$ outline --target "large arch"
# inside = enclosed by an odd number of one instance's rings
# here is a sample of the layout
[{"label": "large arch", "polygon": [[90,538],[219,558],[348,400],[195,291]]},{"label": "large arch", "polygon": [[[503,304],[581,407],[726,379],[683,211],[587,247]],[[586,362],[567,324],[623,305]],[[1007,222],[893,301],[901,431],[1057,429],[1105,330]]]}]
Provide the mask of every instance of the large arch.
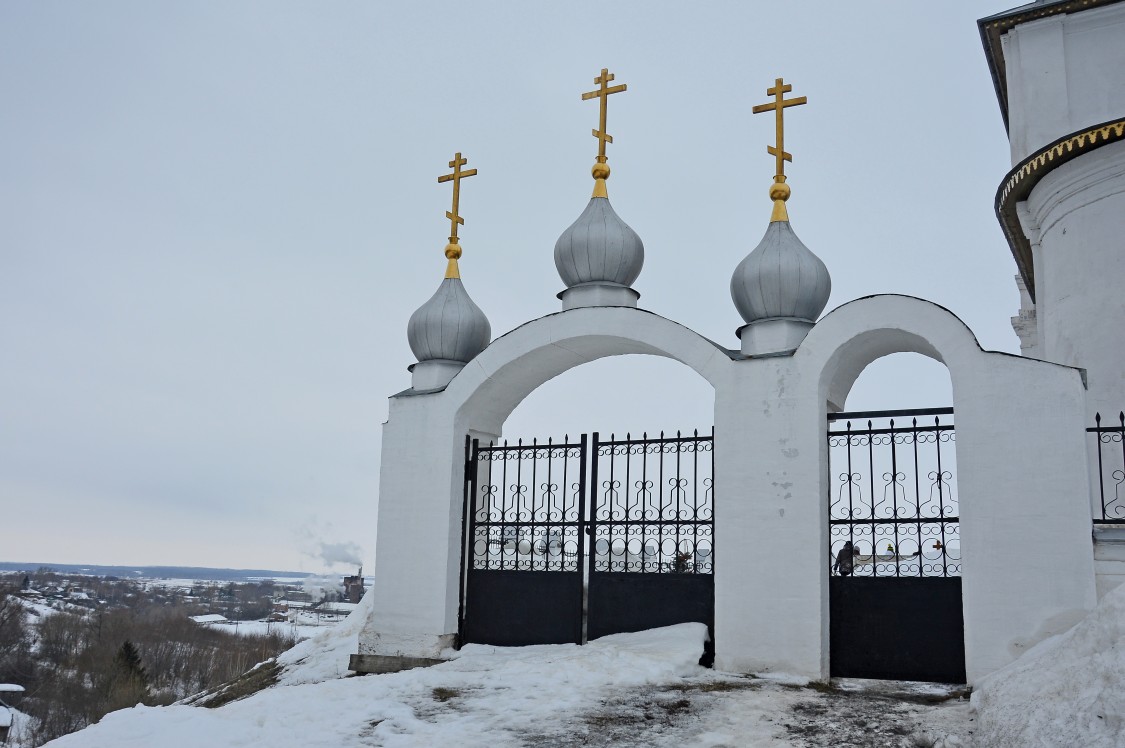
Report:
[{"label": "large arch", "polygon": [[652,313],[634,308],[603,307],[574,309],[533,320],[498,338],[461,370],[443,390],[423,392],[409,390],[391,398],[388,419],[383,429],[378,536],[376,546],[375,605],[361,636],[360,655],[435,658],[450,644],[457,629],[461,571],[461,546],[466,435],[487,439],[498,437],[508,416],[528,394],[555,376],[584,363],[609,356],[640,354],[668,357],[690,367],[718,391],[726,386],[733,361],[730,352],[683,326]]},{"label": "large arch", "polygon": [[[648,491],[628,482],[620,492],[597,478],[599,470],[640,470],[633,479],[663,477],[665,451],[673,445],[677,452],[669,464],[680,479],[679,450],[698,456],[699,437],[706,440],[706,456],[713,457],[710,438],[689,436],[682,444],[657,443],[657,456],[635,462],[612,447],[608,452],[595,437],[590,452],[580,450],[580,464],[569,463],[579,480],[559,492],[544,489],[537,499],[533,476],[537,466],[547,474],[569,464],[533,451],[530,464],[524,446],[466,451],[465,434],[483,442],[499,438],[507,418],[531,392],[568,370],[607,357],[637,354],[662,357],[688,368],[711,386],[712,396],[728,382],[732,354],[687,328],[655,314],[634,308],[604,307],[569,310],[534,320],[499,338],[463,368],[438,397],[456,444],[469,462],[454,463],[446,513],[446,545],[461,551],[449,554],[445,570],[448,612],[458,590],[459,629],[468,641],[506,644],[572,641],[576,631],[595,637],[646,626],[695,621],[712,624],[714,591],[711,479],[718,470],[707,457],[702,486],[677,485],[695,511],[680,515],[679,502],[665,506],[651,496],[639,500],[668,524],[630,523],[627,509]],[[653,574],[630,565],[626,551],[595,550],[622,538],[622,532],[645,547],[659,542],[655,563],[660,567],[705,548],[707,570],[688,574]],[[524,536],[527,548],[522,570],[494,556],[493,539],[509,531]],[[559,540],[559,559],[552,570],[547,559],[536,560],[535,542],[547,544],[553,533]],[[650,394],[654,411],[675,392]],[[694,461],[683,466],[684,475],[698,476]],[[652,573],[652,555],[639,566]],[[673,490],[662,483],[655,491],[661,496]],[[433,433],[435,444],[449,436]],[[562,561],[568,550],[574,565]],[[573,485],[579,485],[578,494],[567,494]],[[536,602],[548,585],[552,592]],[[466,475],[474,476],[466,489]]]},{"label": "large arch", "polygon": [[505,420],[524,398],[545,382],[576,366],[605,357],[632,354],[656,355],[676,360],[692,369],[715,388],[721,387],[732,359],[732,353],[686,327],[648,311],[625,307],[608,308],[582,308],[550,315],[528,322],[494,341],[450,382],[445,393],[457,415],[458,426],[467,431],[499,434]]}]

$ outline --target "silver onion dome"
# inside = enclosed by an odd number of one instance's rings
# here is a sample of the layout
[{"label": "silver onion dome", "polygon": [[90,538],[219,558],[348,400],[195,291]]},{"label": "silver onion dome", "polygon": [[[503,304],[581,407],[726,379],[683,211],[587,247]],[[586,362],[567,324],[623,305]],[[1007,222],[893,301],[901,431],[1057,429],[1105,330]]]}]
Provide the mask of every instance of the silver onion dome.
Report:
[{"label": "silver onion dome", "polygon": [[444,360],[464,363],[469,361],[481,352],[491,341],[491,329],[488,319],[479,307],[472,301],[459,277],[447,277],[442,282],[435,294],[411,315],[407,331],[409,344],[418,361]]},{"label": "silver onion dome", "polygon": [[639,275],[644,262],[644,248],[640,237],[614,211],[607,197],[593,197],[577,220],[561,234],[555,245],[554,258],[557,270],[568,289],[581,284],[600,283],[629,287]]},{"label": "silver onion dome", "polygon": [[776,318],[786,318],[815,322],[827,303],[831,290],[830,276],[824,263],[799,240],[787,220],[775,220],[769,224],[764,237],[754,250],[737,265],[731,280],[731,294],[736,308],[747,323]]}]

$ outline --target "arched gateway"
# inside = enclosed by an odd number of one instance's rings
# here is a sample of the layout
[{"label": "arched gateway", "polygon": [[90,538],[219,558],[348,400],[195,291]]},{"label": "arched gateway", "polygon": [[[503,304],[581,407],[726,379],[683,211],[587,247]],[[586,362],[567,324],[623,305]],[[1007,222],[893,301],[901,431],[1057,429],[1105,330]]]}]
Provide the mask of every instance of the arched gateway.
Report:
[{"label": "arched gateway", "polygon": [[[847,303],[818,321],[831,289],[825,265],[795,236],[785,209],[789,191],[778,155],[772,219],[760,244],[737,266],[731,280],[732,299],[743,319],[739,349],[727,349],[664,317],[636,308],[639,295],[631,287],[645,259],[641,239],[615,214],[606,194],[604,102],[612,75],[603,70],[595,96],[603,101],[594,194],[584,212],[555,244],[555,263],[567,288],[560,295],[563,311],[527,323],[490,343],[490,324],[460,283],[456,192],[465,162],[459,153],[450,164],[455,192],[446,276],[436,294],[410,319],[409,338],[416,356],[412,388],[392,397],[383,435],[373,603],[350,666],[357,671],[376,672],[437,662],[475,624],[475,613],[508,602],[518,637],[535,605],[519,607],[534,579],[500,579],[507,571],[571,573],[561,587],[541,589],[541,606],[568,595],[568,640],[582,640],[574,625],[582,578],[576,565],[597,556],[599,545],[631,570],[670,577],[706,566],[713,583],[713,622],[704,606],[686,614],[713,624],[714,666],[734,672],[782,672],[822,681],[830,675],[833,547],[828,421],[865,365],[899,350],[919,352],[944,362],[951,376],[956,414],[965,678],[970,682],[1010,661],[1026,646],[1068,627],[1095,603],[1084,432],[1085,394],[1078,369],[981,350],[965,324],[940,306],[905,296],[876,296]],[[482,480],[479,469],[482,452],[465,448],[495,442],[509,414],[535,388],[570,368],[602,357],[629,354],[659,355],[679,361],[701,375],[715,390],[713,441],[713,523],[697,511],[652,517],[657,526],[638,529],[635,514],[615,526],[613,514],[598,516],[593,502],[569,515],[554,499],[573,480]],[[690,544],[661,553],[662,525],[694,534]],[[595,635],[594,609],[617,595],[610,584],[598,603],[591,571],[589,635]],[[539,487],[531,504],[519,487],[516,515],[510,497],[494,501],[496,492],[528,485]],[[665,585],[637,593],[663,607],[678,593]],[[779,119],[789,88],[780,81],[770,90]],[[895,624],[876,617],[860,624],[872,629]],[[495,585],[472,571],[501,572]],[[698,542],[703,520],[714,542]],[[594,455],[573,469],[598,469]],[[1075,439],[1035,438],[1054,433],[1075,434]],[[643,496],[647,478],[633,487]]]},{"label": "arched gateway", "polygon": [[[575,642],[608,634],[693,621],[713,623],[713,455],[711,434],[658,434],[616,438],[595,433],[572,436],[568,443],[550,442],[495,445],[492,439],[473,439],[466,446],[463,558],[465,573],[458,628],[463,642],[506,645]],[[530,322],[494,342],[450,384],[446,392],[460,426],[456,433],[496,434],[510,413],[531,391],[567,369],[608,355],[657,354],[686,364],[714,385],[730,353],[676,323],[640,309],[622,308],[580,308]]]}]

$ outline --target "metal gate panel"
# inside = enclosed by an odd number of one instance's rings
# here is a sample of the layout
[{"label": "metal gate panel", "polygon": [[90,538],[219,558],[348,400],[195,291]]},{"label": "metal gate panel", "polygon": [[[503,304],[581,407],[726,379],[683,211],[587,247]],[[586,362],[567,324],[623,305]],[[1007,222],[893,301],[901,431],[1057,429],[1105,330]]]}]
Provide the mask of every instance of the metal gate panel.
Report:
[{"label": "metal gate panel", "polygon": [[958,501],[955,491],[955,436],[951,408],[830,414],[828,420],[846,425],[828,430],[829,458],[832,487],[829,499],[830,563],[830,666],[831,676],[964,683],[965,664]]},{"label": "metal gate panel", "polygon": [[591,478],[591,510],[588,530],[591,556],[588,592],[587,639],[688,622],[703,622],[713,634],[714,610],[713,549],[713,436],[700,436],[697,431],[692,436],[626,438],[601,441],[597,433],[593,434]]},{"label": "metal gate panel", "polygon": [[583,580],[585,559],[582,529],[585,521],[587,438],[583,435],[579,443],[537,443],[482,447],[476,439],[467,447],[465,524],[463,538],[465,576],[461,600],[460,641],[507,646],[550,643],[582,643]]},{"label": "metal gate panel", "polygon": [[609,634],[631,632],[689,622],[702,622],[713,632],[714,604],[714,590],[713,577],[709,574],[674,574],[623,572],[591,573],[589,596],[588,639],[595,639]]},{"label": "metal gate panel", "polygon": [[574,573],[507,570],[476,570],[468,575],[466,595],[469,603],[463,626],[463,642],[505,646],[581,642],[581,577]]},{"label": "metal gate panel", "polygon": [[833,577],[830,581],[831,676],[896,680],[918,680],[958,684],[966,682],[961,577]]}]

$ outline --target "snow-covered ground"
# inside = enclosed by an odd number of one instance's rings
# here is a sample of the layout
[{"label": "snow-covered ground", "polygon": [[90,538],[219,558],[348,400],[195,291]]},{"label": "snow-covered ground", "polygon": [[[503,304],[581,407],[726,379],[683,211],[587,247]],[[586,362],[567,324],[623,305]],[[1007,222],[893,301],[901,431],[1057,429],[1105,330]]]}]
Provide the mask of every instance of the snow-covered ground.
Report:
[{"label": "snow-covered ground", "polygon": [[1125,584],[1108,593],[1093,612],[1067,632],[1046,640],[1029,650],[1015,662],[983,679],[972,696],[972,704],[978,714],[981,745],[1032,748],[1063,746],[1087,747],[1102,746],[1120,748],[1125,745],[1125,589]]},{"label": "snow-covered ground", "polygon": [[10,721],[10,728],[6,748],[20,748],[25,744],[24,739],[31,732],[32,718],[26,714],[16,709],[6,708],[0,705],[0,727],[4,724],[5,718]]},{"label": "snow-covered ground", "polygon": [[20,604],[24,609],[26,615],[34,617],[41,617],[45,618],[60,612],[50,605],[44,602],[37,601],[33,599],[26,598],[21,600]]},{"label": "snow-covered ground", "polygon": [[318,624],[313,620],[306,620],[303,616],[298,622],[244,621],[227,621],[219,623],[208,623],[204,625],[232,634],[243,635],[256,635],[281,634],[290,636],[298,640],[308,639],[337,624],[333,621],[328,621]]},{"label": "snow-covered ground", "polygon": [[958,746],[1092,748],[1125,747],[1125,660],[1119,643],[1125,632],[1125,590],[1123,586],[1072,631],[1043,643],[1012,665],[988,678],[969,703],[938,686],[841,681],[828,688],[809,686],[793,679],[766,680],[711,671],[697,666],[706,629],[693,624],[602,638],[583,647],[568,645],[504,648],[470,645],[439,666],[385,675],[350,676],[346,666],[367,609],[367,600],[351,618],[302,642],[277,659],[282,669],[275,685],[215,710],[183,704],[166,707],[138,707],[110,714],[97,725],[48,744],[54,747],[176,748],[253,746],[442,746],[502,748],[520,746],[698,746],[702,748],[795,746],[949,748]]},{"label": "snow-covered ground", "polygon": [[[933,705],[891,700],[877,694],[831,695],[790,682],[766,681],[719,673],[698,666],[706,629],[697,623],[607,637],[584,646],[560,645],[513,648],[466,645],[451,661],[434,667],[384,675],[349,677],[348,656],[356,650],[358,630],[366,612],[366,603],[345,622],[297,645],[277,659],[282,668],[277,684],[243,700],[215,709],[184,705],[124,710],[108,715],[100,724],[50,743],[53,747],[112,746],[123,748],[268,745],[275,746],[488,746],[672,746],[911,745],[925,733],[968,732],[968,705],[964,701]],[[886,743],[867,742],[874,736],[886,737]],[[840,742],[846,734],[861,742]]]}]

